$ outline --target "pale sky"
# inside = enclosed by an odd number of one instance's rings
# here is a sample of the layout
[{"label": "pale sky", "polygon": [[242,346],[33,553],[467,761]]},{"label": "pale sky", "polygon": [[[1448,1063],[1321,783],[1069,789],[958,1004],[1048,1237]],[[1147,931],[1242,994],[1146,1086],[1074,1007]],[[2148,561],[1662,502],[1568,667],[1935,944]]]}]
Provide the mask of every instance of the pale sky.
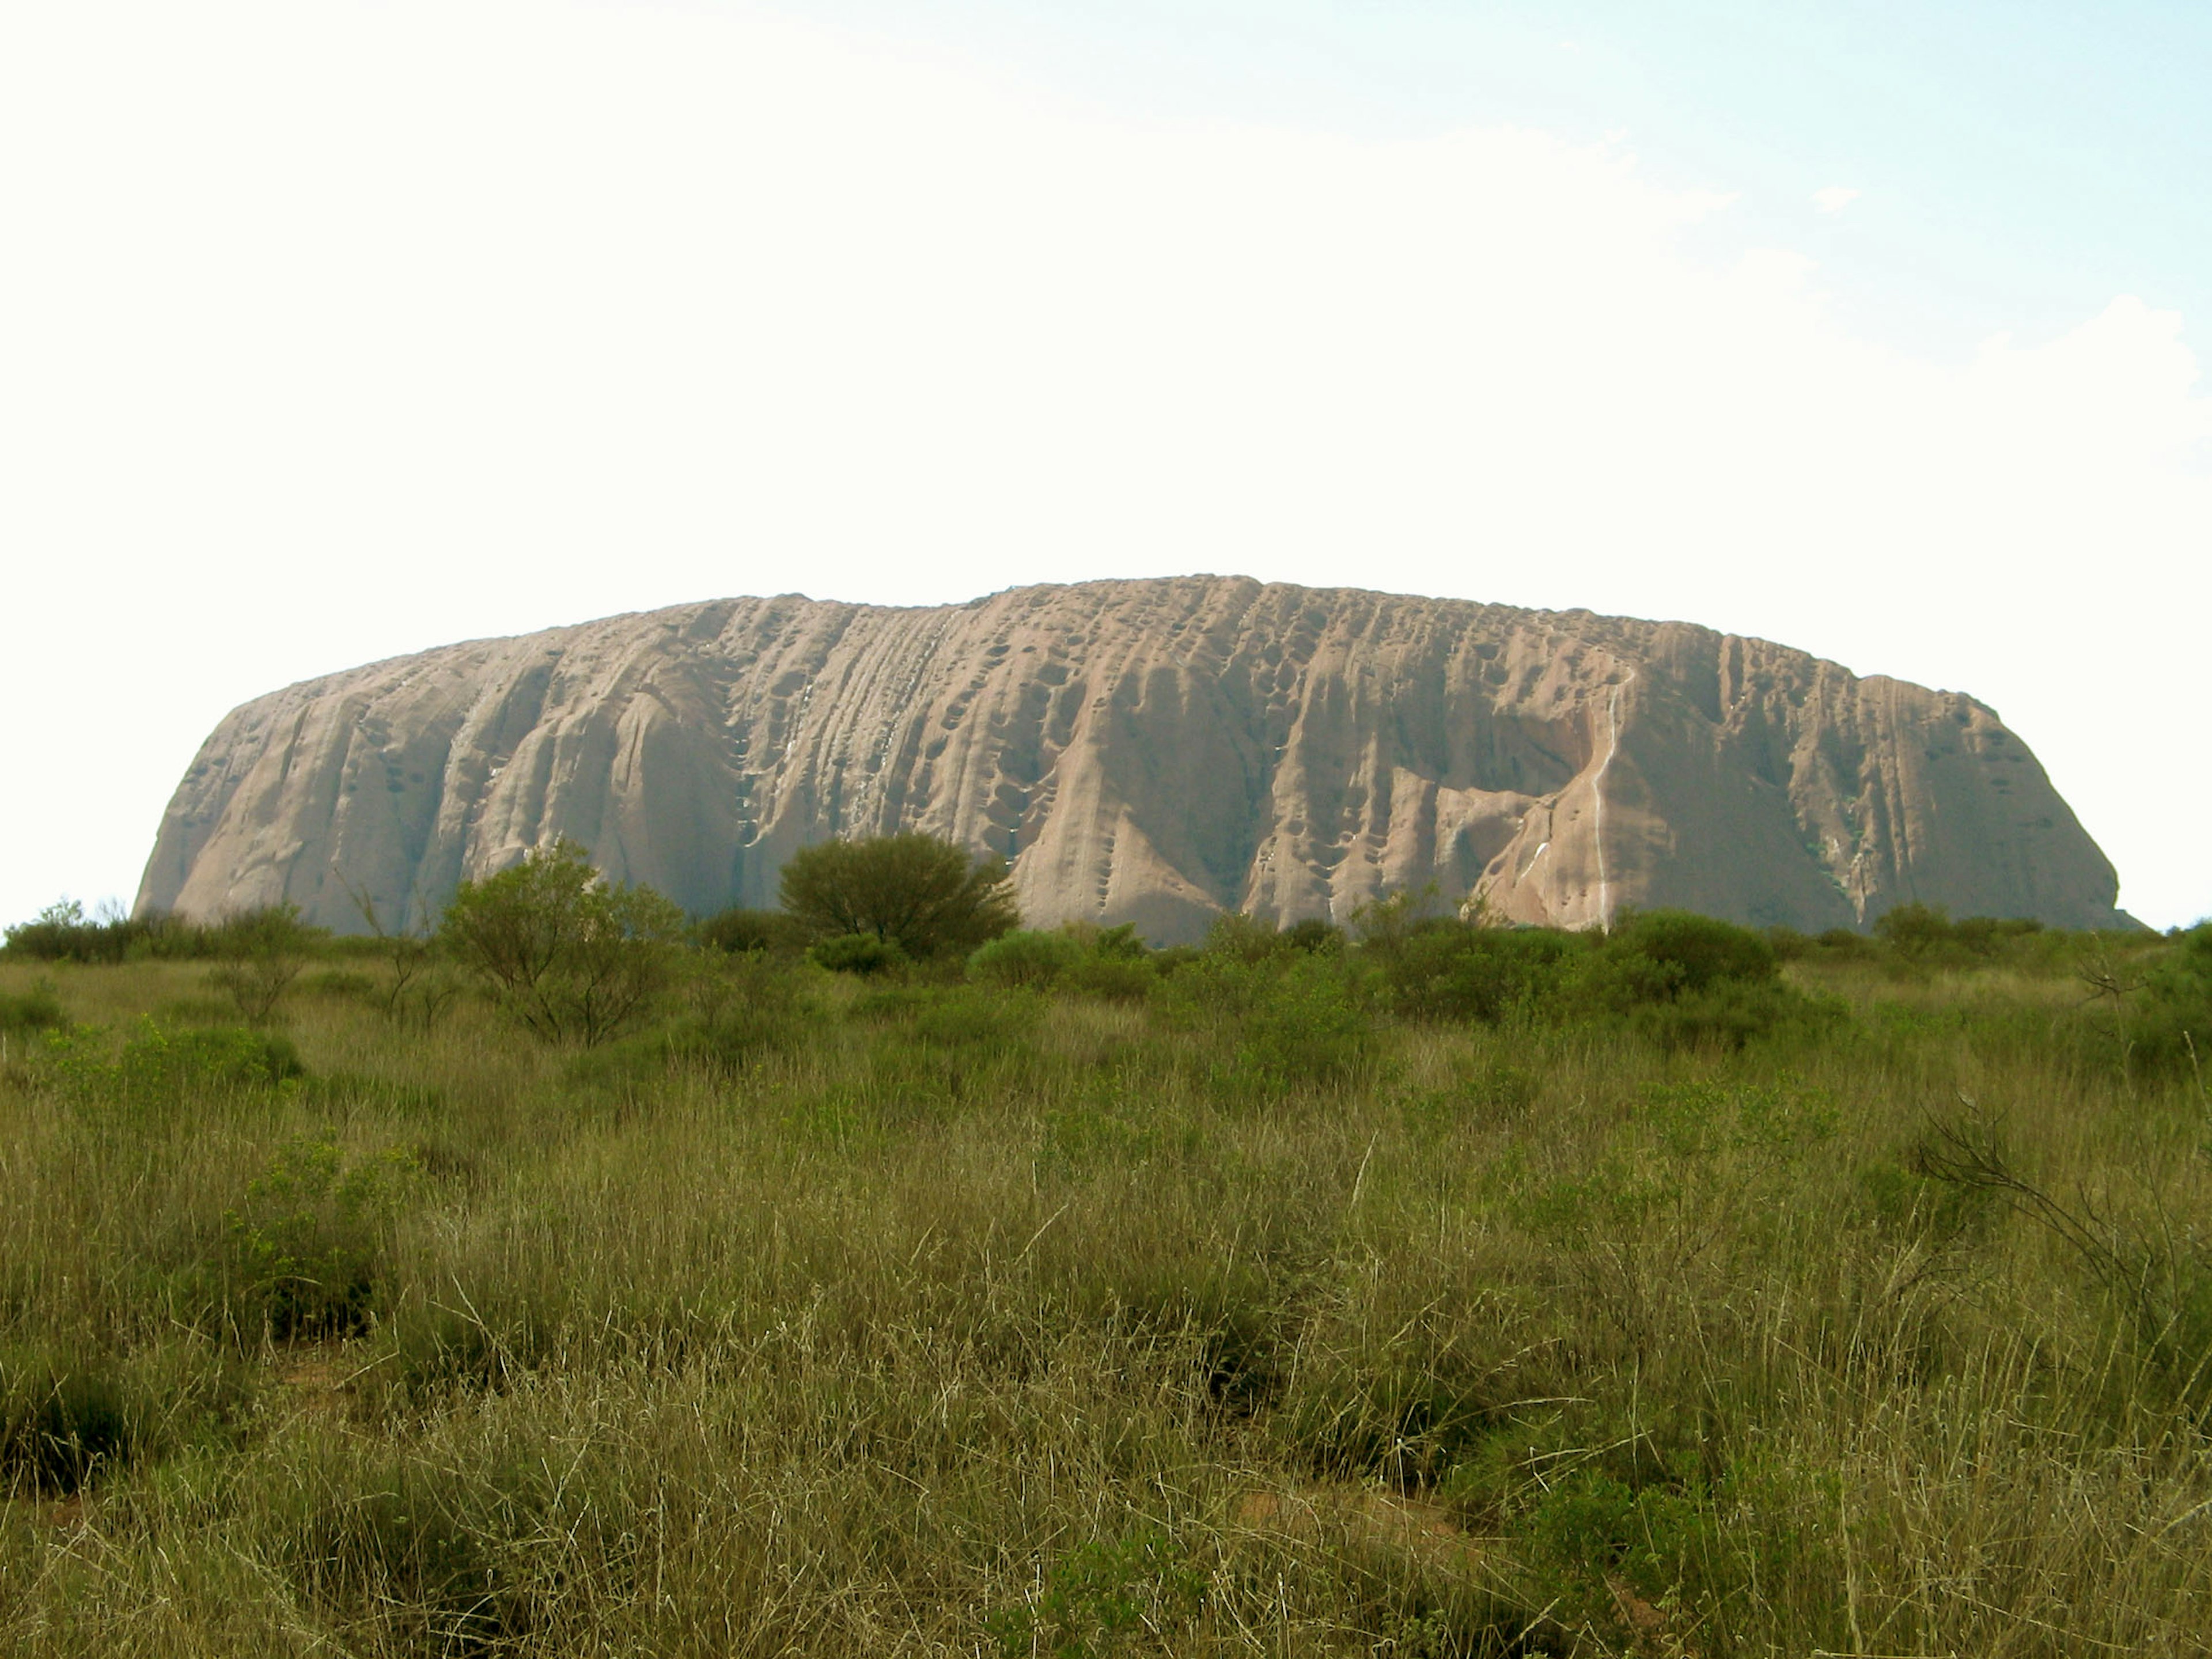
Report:
[{"label": "pale sky", "polygon": [[2212,400],[2197,361],[2212,302],[2212,6],[1476,3],[1463,0],[724,3],[718,0],[73,0],[0,10],[0,921],[68,896],[131,897],[167,793],[230,707],[289,681],[450,641],[738,592],[932,604],[1031,581],[1207,571],[1701,622],[1984,699],[2024,736],[2122,873],[2122,904],[2160,927],[2212,914],[2212,769],[2200,764],[2212,546]]}]

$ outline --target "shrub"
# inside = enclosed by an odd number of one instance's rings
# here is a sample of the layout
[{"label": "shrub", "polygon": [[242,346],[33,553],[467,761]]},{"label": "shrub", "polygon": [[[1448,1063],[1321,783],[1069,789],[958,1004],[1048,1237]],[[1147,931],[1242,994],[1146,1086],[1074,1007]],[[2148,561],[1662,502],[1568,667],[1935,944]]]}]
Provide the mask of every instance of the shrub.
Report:
[{"label": "shrub", "polygon": [[952,842],[915,832],[863,839],[823,842],[800,851],[782,870],[780,893],[782,907],[807,936],[818,940],[865,933],[894,945],[910,958],[966,954],[1019,925],[1006,864],[994,856],[974,859]]},{"label": "shrub", "polygon": [[1164,974],[1158,982],[1155,1001],[1170,1030],[1195,1030],[1241,1022],[1256,1006],[1271,984],[1273,964],[1265,960],[1258,963],[1247,963],[1233,954],[1218,954],[1209,951],[1182,957],[1163,951],[1173,964],[1173,972]]},{"label": "shrub", "polygon": [[1092,953],[1079,962],[1060,983],[1066,990],[1115,1001],[1142,1001],[1159,979],[1159,969],[1147,957],[1133,957]]},{"label": "shrub", "polygon": [[985,1626],[1007,1659],[1042,1653],[1077,1659],[1125,1650],[1125,1636],[1150,1628],[1172,1628],[1200,1607],[1207,1586],[1205,1574],[1189,1563],[1174,1540],[1152,1532],[1084,1544],[1054,1563],[1035,1601],[1004,1608],[987,1618]]},{"label": "shrub", "polygon": [[1784,925],[1772,925],[1765,929],[1765,936],[1778,963],[1787,963],[1802,960],[1812,955],[1816,948],[1816,940],[1796,928]]},{"label": "shrub", "polygon": [[1086,942],[1094,954],[1103,958],[1116,960],[1141,961],[1148,959],[1153,953],[1138,935],[1134,924],[1127,923],[1107,928],[1096,928],[1088,924],[1069,923],[1064,928]]},{"label": "shrub", "polygon": [[791,917],[776,911],[736,907],[721,911],[694,925],[693,938],[702,948],[735,955],[793,951],[803,943]]},{"label": "shrub", "polygon": [[2138,1054],[2154,1066],[2194,1070],[2202,1085],[2212,1071],[2212,922],[2204,922],[2179,937],[2174,947],[2162,954],[2145,975],[2139,1002],[2129,1022],[2130,1037]]},{"label": "shrub", "polygon": [[380,918],[373,899],[364,893],[355,893],[356,902],[373,936],[374,951],[385,957],[390,971],[381,984],[372,987],[367,996],[393,1024],[411,1024],[428,1034],[460,991],[437,949],[435,939],[410,924],[389,932]]},{"label": "shrub", "polygon": [[1999,918],[1976,916],[1960,920],[1954,927],[1954,936],[1962,947],[1978,956],[1992,958],[2004,953],[2007,948],[2044,932],[2044,923],[2030,918]]},{"label": "shrub", "polygon": [[1212,920],[1203,949],[1207,955],[1250,965],[1266,962],[1295,948],[1285,933],[1272,924],[1243,912],[1225,912]]},{"label": "shrub", "polygon": [[372,1324],[386,1234],[416,1183],[418,1171],[412,1156],[398,1147],[349,1160],[332,1139],[298,1139],[280,1149],[224,1218],[224,1248],[216,1263],[201,1275],[203,1295],[227,1334],[242,1343],[357,1335]]},{"label": "shrub", "polygon": [[1740,1049],[1752,1041],[1788,1031],[1809,1036],[1848,1018],[1845,1005],[1832,998],[1809,996],[1779,981],[1763,982],[1728,980],[1660,1000],[1640,1004],[1627,1012],[1627,1024],[1633,1029],[1667,1048]]},{"label": "shrub", "polygon": [[0,1031],[30,1031],[62,1029],[69,1023],[52,982],[41,978],[31,989],[19,995],[0,994]]},{"label": "shrub", "polygon": [[1564,1018],[1613,1016],[1668,1047],[1737,1047],[1792,1025],[1814,1030],[1843,1018],[1841,1004],[1808,996],[1783,981],[1771,943],[1756,932],[1714,919],[1677,910],[1630,915],[1563,977],[1557,1013]]},{"label": "shrub", "polygon": [[143,1097],[178,1095],[195,1087],[270,1087],[305,1074],[293,1042],[284,1036],[236,1028],[216,1028],[170,1031],[149,1023],[123,1047],[120,1070],[126,1091]]},{"label": "shrub", "polygon": [[1341,1082],[1372,1055],[1376,1038],[1370,1022],[1352,998],[1341,969],[1327,957],[1301,957],[1261,990],[1248,1017],[1237,1056],[1239,1074],[1276,1091],[1309,1083]]},{"label": "shrub", "polygon": [[439,937],[455,957],[491,988],[510,1015],[543,1040],[595,1045],[649,1014],[672,980],[684,920],[676,905],[650,887],[609,884],[591,866],[586,850],[564,838],[533,853],[522,863],[479,882],[463,882],[445,914]]},{"label": "shrub", "polygon": [[210,932],[210,949],[221,964],[210,975],[210,982],[231,995],[241,1018],[254,1024],[268,1021],[283,995],[301,970],[302,957],[310,943],[321,931],[302,926],[297,905],[286,902],[236,914]]},{"label": "shrub", "polygon": [[84,1102],[118,1102],[140,1109],[173,1107],[191,1097],[276,1087],[305,1074],[294,1044],[282,1035],[234,1028],[171,1029],[147,1017],[123,1043],[119,1054],[111,1061],[105,1041],[96,1030],[59,1031],[46,1038],[45,1069],[65,1093]]},{"label": "shrub", "polygon": [[1701,992],[1725,981],[1762,983],[1775,980],[1779,966],[1772,945],[1758,933],[1719,920],[1685,911],[1660,910],[1624,916],[1607,939],[1605,950],[1616,958],[1650,963],[1672,993]]},{"label": "shrub", "polygon": [[836,936],[817,943],[807,951],[810,959],[828,971],[866,975],[880,974],[904,964],[910,959],[896,942],[865,933]]},{"label": "shrub", "polygon": [[198,958],[210,955],[210,930],[159,911],[132,917],[106,905],[88,918],[79,902],[65,899],[46,908],[34,919],[6,928],[0,954],[18,958],[91,964],[112,963],[149,957],[159,958]]},{"label": "shrub", "polygon": [[1496,1023],[1516,1010],[1534,1006],[1558,987],[1565,963],[1578,947],[1571,937],[1553,930],[1480,928],[1448,922],[1406,934],[1388,946],[1370,946],[1367,954],[1378,963],[1385,1000],[1393,1013],[1407,1019]]},{"label": "shrub", "polygon": [[1322,918],[1306,918],[1284,930],[1283,939],[1289,947],[1310,954],[1326,954],[1341,951],[1345,943],[1344,931]]},{"label": "shrub", "polygon": [[766,951],[749,951],[726,957],[709,951],[694,967],[688,981],[690,1018],[678,1026],[668,1039],[671,1058],[692,1060],[724,1073],[739,1071],[757,1056],[791,1047],[803,1034],[809,1009],[791,973],[777,967]]},{"label": "shrub", "polygon": [[1047,988],[1079,967],[1090,954],[1081,939],[1068,932],[1014,931],[981,947],[969,959],[969,975],[987,983]]},{"label": "shrub", "polygon": [[1874,933],[1902,959],[1915,963],[1930,957],[1953,940],[1954,933],[1947,912],[1943,908],[1915,902],[1895,906],[1879,917],[1875,923]]},{"label": "shrub", "polygon": [[[1437,884],[1432,883],[1418,889],[1400,889],[1357,908],[1352,919],[1353,929],[1363,946],[1388,951],[1416,932],[1451,920]],[[1478,917],[1484,913],[1480,904],[1474,914]]]},{"label": "shrub", "polygon": [[969,959],[969,975],[980,982],[1042,990],[1051,988],[1115,1000],[1143,1000],[1159,977],[1152,955],[1128,924],[1103,930],[1087,923],[1069,923],[1054,932],[1025,931],[1006,934],[980,949]]},{"label": "shrub", "polygon": [[77,958],[78,937],[88,930],[82,902],[64,898],[40,911],[33,919],[6,927],[3,946],[7,955],[46,961]]}]

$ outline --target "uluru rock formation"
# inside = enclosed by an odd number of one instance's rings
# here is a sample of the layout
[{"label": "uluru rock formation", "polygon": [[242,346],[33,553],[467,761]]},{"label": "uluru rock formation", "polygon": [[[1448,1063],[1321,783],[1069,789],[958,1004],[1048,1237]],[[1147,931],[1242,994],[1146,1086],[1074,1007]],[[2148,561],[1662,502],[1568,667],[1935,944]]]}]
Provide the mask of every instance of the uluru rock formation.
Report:
[{"label": "uluru rock formation", "polygon": [[1691,626],[1208,576],[1018,588],[955,607],[890,608],[780,597],[694,604],[512,638],[461,643],[292,685],[237,708],[210,737],[168,806],[137,903],[203,917],[289,899],[314,923],[358,930],[360,893],[387,919],[433,917],[459,880],[495,872],[561,835],[584,843],[613,878],[654,884],[694,912],[773,902],[781,863],[814,841],[915,827],[1007,855],[1029,919],[1129,921],[1156,941],[1194,938],[1219,911],[1341,918],[1390,888],[1431,883],[1520,921],[1587,927],[1628,906],[1673,906],[1811,930],[1862,925],[1910,900],[2073,927],[2120,927],[2115,873],[2021,739],[1972,697],[1851,672],[1793,649]]}]

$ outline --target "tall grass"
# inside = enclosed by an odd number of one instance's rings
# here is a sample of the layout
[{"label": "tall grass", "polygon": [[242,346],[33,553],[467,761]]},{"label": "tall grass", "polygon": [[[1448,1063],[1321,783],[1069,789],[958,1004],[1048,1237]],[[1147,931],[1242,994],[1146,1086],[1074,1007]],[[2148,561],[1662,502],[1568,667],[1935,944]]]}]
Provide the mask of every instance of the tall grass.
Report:
[{"label": "tall grass", "polygon": [[[1396,1021],[1326,958],[1190,963],[1158,986],[853,981],[802,965],[765,968],[735,1005],[590,1053],[542,1046],[466,1000],[428,1029],[381,1015],[374,966],[300,980],[273,1062],[203,1032],[226,1017],[189,963],[40,966],[76,1033],[14,1035],[0,1092],[0,1648],[28,1654],[2185,1654],[2212,1647],[2211,1121],[2192,1077],[2132,1066],[2106,1014],[2051,964],[1915,967],[1815,952],[1790,972],[1847,1012],[1735,1047],[1666,1042],[1622,1020]],[[0,994],[28,994],[32,971],[0,963]],[[2016,1183],[1975,1176],[1963,1146]]]}]

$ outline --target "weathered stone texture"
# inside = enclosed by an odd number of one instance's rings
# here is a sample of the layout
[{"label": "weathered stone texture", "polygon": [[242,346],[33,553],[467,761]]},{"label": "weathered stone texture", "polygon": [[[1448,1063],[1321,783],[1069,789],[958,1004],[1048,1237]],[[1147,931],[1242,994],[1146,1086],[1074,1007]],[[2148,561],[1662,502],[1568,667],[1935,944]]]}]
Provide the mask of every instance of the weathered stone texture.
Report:
[{"label": "weathered stone texture", "polygon": [[689,605],[515,638],[463,643],[287,687],[234,711],[207,741],[167,812],[137,902],[200,916],[290,898],[315,922],[355,930],[362,893],[388,919],[434,914],[460,878],[495,872],[558,835],[580,841],[615,878],[653,884],[696,912],[773,902],[778,870],[794,849],[827,837],[916,827],[1010,855],[1028,916],[1133,921],[1156,940],[1193,938],[1222,908],[1341,918],[1391,886],[1432,882],[1521,920],[1587,926],[1626,906],[1674,905],[1808,929],[1863,924],[1906,900],[2073,926],[2119,926],[2114,872],[2019,738],[1972,698],[1850,672],[1796,650],[1689,626],[1210,577],[1020,588],[957,607],[900,610],[777,597]]}]

